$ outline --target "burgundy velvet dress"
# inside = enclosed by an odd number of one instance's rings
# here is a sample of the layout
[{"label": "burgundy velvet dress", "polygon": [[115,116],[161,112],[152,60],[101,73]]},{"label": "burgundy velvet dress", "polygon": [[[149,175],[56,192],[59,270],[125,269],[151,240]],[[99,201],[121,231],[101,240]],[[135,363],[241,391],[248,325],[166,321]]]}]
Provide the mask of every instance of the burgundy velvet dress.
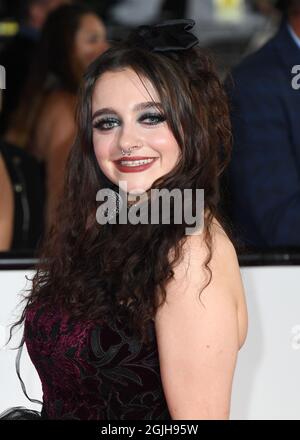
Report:
[{"label": "burgundy velvet dress", "polygon": [[24,328],[24,336],[28,352],[41,380],[43,392],[43,402],[42,417],[50,419],[109,420],[171,420],[162,386],[154,322],[149,323],[151,342],[150,346],[141,343],[125,324],[115,320],[99,322],[80,322],[55,309],[35,305],[27,310]]}]

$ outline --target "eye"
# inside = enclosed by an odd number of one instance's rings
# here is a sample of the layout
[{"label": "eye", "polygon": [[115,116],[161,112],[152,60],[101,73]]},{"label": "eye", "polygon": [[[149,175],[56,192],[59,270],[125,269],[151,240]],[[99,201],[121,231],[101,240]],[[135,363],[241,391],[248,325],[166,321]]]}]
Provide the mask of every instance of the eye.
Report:
[{"label": "eye", "polygon": [[97,120],[96,120],[93,125],[94,128],[104,131],[109,130],[115,126],[116,125],[112,125],[115,124],[119,122],[117,119],[111,118],[105,118]]},{"label": "eye", "polygon": [[151,122],[146,122],[147,125],[155,125],[164,122],[166,119],[162,114],[158,113],[146,113],[148,114],[144,114],[139,120],[139,121],[144,122],[147,120]]}]

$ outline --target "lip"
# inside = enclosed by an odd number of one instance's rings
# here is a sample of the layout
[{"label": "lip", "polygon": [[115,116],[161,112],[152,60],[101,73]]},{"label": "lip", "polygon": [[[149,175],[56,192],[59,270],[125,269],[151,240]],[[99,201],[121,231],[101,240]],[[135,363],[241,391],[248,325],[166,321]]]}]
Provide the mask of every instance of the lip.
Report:
[{"label": "lip", "polygon": [[[158,158],[159,157],[122,157],[124,158],[114,161],[114,162],[119,171],[126,173],[137,172],[143,171],[149,168],[155,163]],[[147,164],[131,167],[123,165],[121,165],[120,161],[127,160],[132,160],[130,161],[137,160],[144,160],[147,159],[154,159],[153,161]]]}]

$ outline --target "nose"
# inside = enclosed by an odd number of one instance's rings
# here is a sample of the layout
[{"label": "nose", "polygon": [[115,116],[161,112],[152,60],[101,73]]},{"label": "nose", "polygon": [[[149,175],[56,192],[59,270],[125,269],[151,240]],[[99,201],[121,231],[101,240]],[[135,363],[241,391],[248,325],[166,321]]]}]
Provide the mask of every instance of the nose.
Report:
[{"label": "nose", "polygon": [[118,147],[120,151],[123,149],[128,152],[130,148],[134,146],[137,147],[141,147],[142,145],[142,140],[137,136],[132,127],[127,127],[123,126],[118,139]]}]

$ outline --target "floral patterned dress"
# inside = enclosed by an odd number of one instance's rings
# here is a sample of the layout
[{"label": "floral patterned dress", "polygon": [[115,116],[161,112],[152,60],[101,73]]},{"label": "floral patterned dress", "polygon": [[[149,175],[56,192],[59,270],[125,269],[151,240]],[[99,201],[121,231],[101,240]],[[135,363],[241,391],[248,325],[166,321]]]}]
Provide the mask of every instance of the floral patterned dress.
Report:
[{"label": "floral patterned dress", "polygon": [[162,386],[154,322],[149,323],[150,345],[143,344],[134,336],[126,325],[120,325],[118,321],[81,322],[55,309],[34,304],[26,312],[24,336],[28,352],[41,380],[43,392],[43,402],[42,417],[52,419],[105,420],[171,420]]}]

